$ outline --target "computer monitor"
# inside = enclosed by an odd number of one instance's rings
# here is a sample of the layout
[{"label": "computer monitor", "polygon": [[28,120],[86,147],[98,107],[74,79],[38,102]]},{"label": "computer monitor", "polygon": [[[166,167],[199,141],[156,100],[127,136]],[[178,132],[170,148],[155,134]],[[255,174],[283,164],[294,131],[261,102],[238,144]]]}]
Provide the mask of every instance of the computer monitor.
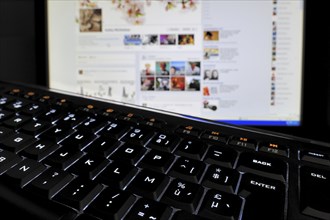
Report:
[{"label": "computer monitor", "polygon": [[301,126],[302,116],[304,15],[305,4],[304,0],[289,1],[285,0],[247,1],[214,0],[204,1],[191,0],[187,1],[152,1],[148,0],[134,1],[95,1],[91,0],[69,1],[47,0],[46,15],[47,13],[48,81],[49,87],[108,99],[177,112],[183,114],[242,125],[294,127]]}]

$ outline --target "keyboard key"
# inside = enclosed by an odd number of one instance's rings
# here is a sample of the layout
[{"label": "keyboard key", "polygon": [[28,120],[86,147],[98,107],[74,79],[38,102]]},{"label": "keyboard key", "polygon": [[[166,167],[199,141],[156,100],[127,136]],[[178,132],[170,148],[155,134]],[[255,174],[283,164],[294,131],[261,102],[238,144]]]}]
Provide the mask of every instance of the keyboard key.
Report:
[{"label": "keyboard key", "polygon": [[300,153],[300,156],[301,160],[310,162],[315,163],[322,164],[320,165],[330,166],[330,158],[329,154],[327,154],[317,151],[306,150],[302,150]]},{"label": "keyboard key", "polygon": [[15,114],[13,112],[4,110],[2,109],[0,109],[0,121],[3,121],[13,116]]},{"label": "keyboard key", "polygon": [[6,184],[5,186],[3,182],[0,182],[0,186],[1,192],[0,196],[2,209],[1,208],[2,213],[10,213],[10,215],[5,217],[3,215],[1,219],[23,219],[53,219],[51,220],[60,219],[74,219],[77,214],[74,210],[62,204],[57,203],[50,200],[44,197],[39,196],[35,193],[27,192],[24,190],[18,190],[16,186]]},{"label": "keyboard key", "polygon": [[169,219],[169,217],[171,213],[171,209],[163,204],[151,200],[143,199],[139,199],[134,205],[130,211],[124,219],[127,220],[138,220],[136,219],[145,220],[162,220]]},{"label": "keyboard key", "polygon": [[202,139],[209,141],[211,141],[217,143],[226,143],[228,138],[228,137],[220,132],[216,131],[205,131],[202,135]]},{"label": "keyboard key", "polygon": [[79,215],[76,219],[75,217],[75,220],[99,220],[99,218],[94,217],[90,215],[84,214]]},{"label": "keyboard key", "polygon": [[208,151],[205,157],[204,161],[211,164],[214,164],[226,167],[233,168],[235,162],[237,158],[237,153],[235,150],[227,148],[224,148],[220,146],[211,146]]},{"label": "keyboard key", "polygon": [[5,108],[11,111],[17,111],[15,112],[19,111],[28,104],[28,102],[23,100],[17,99],[16,100],[6,105]]},{"label": "keyboard key", "polygon": [[44,165],[36,161],[29,159],[25,159],[17,164],[17,165],[9,170],[5,173],[5,177],[11,182],[18,185],[18,186],[22,187],[25,185],[38,175],[43,172],[46,168]]},{"label": "keyboard key", "polygon": [[204,218],[202,218],[202,217],[191,214],[185,211],[177,211],[174,215],[172,219],[173,220],[208,220]]},{"label": "keyboard key", "polygon": [[229,142],[230,145],[235,146],[236,146],[249,149],[256,150],[256,141],[252,139],[245,137],[232,137],[230,141]]},{"label": "keyboard key", "polygon": [[4,172],[12,167],[16,164],[19,163],[22,159],[22,158],[15,154],[11,152],[4,150],[0,149],[0,175]]},{"label": "keyboard key", "polygon": [[46,112],[39,115],[38,118],[45,121],[54,122],[62,118],[66,115],[66,112],[57,107],[50,107]]},{"label": "keyboard key", "polygon": [[203,156],[205,152],[206,148],[206,146],[202,141],[190,139],[185,139],[180,143],[175,152],[178,155],[187,157],[193,159],[200,160]]},{"label": "keyboard key", "polygon": [[215,190],[209,190],[205,196],[201,207],[199,211],[199,214],[204,217],[212,219],[222,219],[224,220],[239,219],[239,216],[242,203],[242,199],[236,195],[230,194]]},{"label": "keyboard key", "polygon": [[201,135],[201,130],[198,129],[193,126],[189,125],[187,126],[181,126],[175,131],[179,134],[184,135],[195,137],[199,137],[200,133]]},{"label": "keyboard key", "polygon": [[41,135],[41,137],[45,137],[43,138],[51,140],[58,142],[57,143],[64,139],[64,138],[68,136],[74,132],[70,127],[62,125],[57,125],[51,128]]},{"label": "keyboard key", "polygon": [[118,141],[114,139],[110,138],[102,137],[100,137],[95,140],[83,150],[91,154],[93,154],[101,156],[106,158],[119,146],[121,142]]},{"label": "keyboard key", "polygon": [[15,99],[13,97],[7,96],[0,96],[0,106],[3,106],[8,104],[14,101]]},{"label": "keyboard key", "polygon": [[287,157],[289,156],[289,148],[286,146],[274,143],[268,142],[263,142],[259,144],[259,151],[273,154],[282,156]]},{"label": "keyboard key", "polygon": [[163,125],[164,127],[166,123],[164,121],[158,120],[154,118],[147,118],[145,119],[141,121],[140,120],[140,125],[148,127],[151,127],[159,129],[163,128]]},{"label": "keyboard key", "polygon": [[3,141],[0,145],[3,148],[12,152],[18,153],[19,152],[31,144],[31,143],[36,140],[31,136],[23,133],[16,133],[15,135],[11,136]]},{"label": "keyboard key", "polygon": [[170,184],[168,188],[164,194],[161,200],[161,202],[168,204],[187,211],[190,212],[194,212],[201,198],[203,192],[203,188],[196,184],[187,182],[183,180],[178,179],[174,179]]},{"label": "keyboard key", "polygon": [[98,184],[82,178],[76,178],[71,182],[54,197],[54,200],[72,207],[78,210],[83,210],[92,200],[102,189],[102,185]]},{"label": "keyboard key", "polygon": [[34,103],[27,105],[21,112],[22,114],[34,117],[37,116],[45,111],[45,106],[40,103]]},{"label": "keyboard key", "polygon": [[300,168],[300,190],[301,202],[300,207],[303,214],[311,216],[316,218],[323,219],[330,219],[330,211],[329,207],[330,201],[330,188],[329,190],[330,182],[330,171],[326,170],[304,166]]},{"label": "keyboard key", "polygon": [[174,156],[172,154],[160,151],[155,150],[151,150],[151,151],[147,153],[145,157],[140,161],[139,166],[144,168],[148,168],[148,169],[165,173],[174,160]]},{"label": "keyboard key", "polygon": [[102,110],[100,114],[98,115],[102,116],[100,117],[107,120],[116,119],[119,114],[120,116],[120,112],[115,110],[112,108],[107,108],[103,110]]},{"label": "keyboard key", "polygon": [[115,161],[110,164],[97,178],[99,182],[103,183],[110,186],[111,187],[123,189],[126,185],[133,177],[137,172],[137,168],[136,168],[130,164],[123,162],[119,160],[120,161]]},{"label": "keyboard key", "polygon": [[114,123],[112,122],[103,129],[101,130],[100,135],[111,138],[117,139],[117,140],[121,137],[130,129],[129,126],[122,124]]},{"label": "keyboard key", "polygon": [[163,191],[165,187],[169,181],[169,178],[163,174],[152,171],[151,171],[144,169],[135,177],[128,187],[128,189],[132,192],[141,196],[156,200]]},{"label": "keyboard key", "polygon": [[157,150],[168,152],[172,152],[176,145],[179,141],[179,138],[174,135],[171,135],[163,133],[158,133],[149,143],[147,146]]},{"label": "keyboard key", "polygon": [[3,139],[10,137],[13,133],[14,135],[14,131],[11,129],[6,127],[0,126],[0,140],[5,140]]},{"label": "keyboard key", "polygon": [[123,141],[139,145],[143,145],[153,136],[153,132],[151,130],[139,128],[134,128],[126,134],[122,139]]},{"label": "keyboard key", "polygon": [[52,167],[48,169],[26,186],[26,189],[41,195],[45,197],[50,198],[54,196],[60,189],[66,185],[73,179],[72,175],[66,172],[59,169],[53,168]]},{"label": "keyboard key", "polygon": [[46,163],[47,163],[58,168],[65,170],[81,157],[83,156],[83,153],[80,151],[74,148],[67,147],[63,147],[56,151],[48,157],[47,156]]},{"label": "keyboard key", "polygon": [[26,99],[34,100],[37,99],[38,95],[36,92],[32,91],[28,91],[26,92],[21,96],[24,97]]},{"label": "keyboard key", "polygon": [[118,119],[119,120],[125,123],[129,123],[138,124],[141,120],[142,122],[142,117],[133,113],[126,113],[122,114],[117,117]]},{"label": "keyboard key", "polygon": [[83,149],[97,137],[92,133],[90,133],[82,131],[78,131],[76,132],[71,134],[71,135],[61,142],[61,145],[68,146],[73,146],[81,150]]},{"label": "keyboard key", "polygon": [[216,165],[211,165],[208,169],[206,173],[202,182],[204,186],[220,190],[231,193],[235,193],[237,188],[238,180],[240,175],[238,171],[231,169],[220,167]]},{"label": "keyboard key", "polygon": [[102,157],[97,156],[90,154],[88,154],[79,159],[78,163],[77,161],[73,166],[71,166],[69,170],[73,173],[79,175],[83,175],[91,179],[94,179],[109,163],[110,162],[106,159]]},{"label": "keyboard key", "polygon": [[126,192],[119,190],[114,189],[110,187],[101,192],[101,193],[88,207],[86,211],[86,212],[103,219],[121,219],[129,208],[130,208],[133,203],[135,199],[135,197]]},{"label": "keyboard key", "polygon": [[107,125],[107,121],[104,120],[99,117],[95,117],[93,116],[91,117],[90,117],[85,121],[77,127],[78,130],[92,132],[92,133],[96,133],[102,128],[106,125]]},{"label": "keyboard key", "polygon": [[53,142],[46,140],[39,140],[23,150],[22,154],[32,159],[36,159],[34,160],[40,161],[42,160],[60,147],[60,146]]},{"label": "keyboard key", "polygon": [[35,136],[41,133],[50,127],[52,125],[48,122],[44,122],[46,121],[37,120],[39,121],[31,121],[26,124],[22,127],[22,131],[24,132],[32,135]]},{"label": "keyboard key", "polygon": [[203,173],[205,168],[205,164],[199,161],[181,157],[175,163],[171,169],[169,173],[169,175],[176,177],[178,177],[191,182],[198,183],[200,178],[201,177]]},{"label": "keyboard key", "polygon": [[[275,220],[284,220],[285,191],[285,185],[279,181],[266,178],[251,174],[244,174],[241,181],[238,195],[245,198],[245,203],[243,213],[243,220],[251,220],[249,219],[258,220],[262,220],[266,219]],[[257,210],[263,210],[261,211],[255,211]]]},{"label": "keyboard key", "polygon": [[143,147],[136,145],[128,144],[128,143],[119,147],[115,152],[115,153],[110,156],[111,159],[116,160],[125,160],[130,163],[133,164],[135,164],[141,157],[146,151],[147,150]]},{"label": "keyboard key", "polygon": [[248,172],[263,176],[270,178],[276,179],[284,182],[286,179],[287,168],[287,164],[283,161],[279,159],[275,158],[267,157],[253,153],[247,152],[249,153],[242,153],[238,161],[237,169],[240,171],[244,172]]},{"label": "keyboard key", "polygon": [[72,113],[70,112],[57,122],[57,124],[62,124],[62,123],[68,126],[73,128],[87,119],[83,114],[76,113]]},{"label": "keyboard key", "polygon": [[17,129],[21,127],[29,121],[31,120],[31,117],[26,116],[22,115],[18,116],[15,116],[4,121],[3,123],[4,125],[14,129]]}]

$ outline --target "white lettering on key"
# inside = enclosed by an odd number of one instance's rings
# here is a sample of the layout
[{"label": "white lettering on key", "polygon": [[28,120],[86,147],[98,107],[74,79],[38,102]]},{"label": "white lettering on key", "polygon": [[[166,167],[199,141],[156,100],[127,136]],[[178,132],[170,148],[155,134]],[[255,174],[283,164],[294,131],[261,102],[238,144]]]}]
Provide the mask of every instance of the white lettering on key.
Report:
[{"label": "white lettering on key", "polygon": [[113,171],[115,172],[113,173],[120,174],[119,170],[118,172],[119,168],[117,168]]},{"label": "white lettering on key", "polygon": [[46,145],[38,144],[39,145],[35,146],[36,149],[40,149],[40,150],[44,148],[45,146]]},{"label": "white lettering on key", "polygon": [[24,172],[27,172],[25,171],[29,170],[30,167],[26,167],[25,165],[20,168],[18,169]]},{"label": "white lettering on key", "polygon": [[95,161],[89,159],[84,163],[87,164],[90,166],[91,166],[91,164]]},{"label": "white lettering on key", "polygon": [[322,179],[326,180],[327,178],[323,175],[321,174],[311,173],[311,176],[314,177],[321,179]]},{"label": "white lettering on key", "polygon": [[250,184],[264,188],[272,190],[276,190],[276,187],[271,185],[266,184],[252,180],[251,179]]},{"label": "white lettering on key", "polygon": [[64,153],[60,153],[61,158],[62,157],[66,157],[64,156],[68,155],[68,152]]},{"label": "white lettering on key", "polygon": [[125,150],[125,152],[130,154],[134,152],[134,149],[128,148]]},{"label": "white lettering on key", "polygon": [[14,139],[14,142],[18,143],[22,141],[24,139],[20,137],[18,137]]},{"label": "white lettering on key", "polygon": [[271,163],[267,162],[254,159],[253,158],[253,163],[259,164],[264,166],[268,166],[270,167],[273,165]]},{"label": "white lettering on key", "polygon": [[147,176],[144,181],[147,182],[153,183],[155,180],[155,178],[150,179],[148,176]]},{"label": "white lettering on key", "polygon": [[82,139],[84,136],[82,135],[77,135],[74,137],[78,140]]},{"label": "white lettering on key", "polygon": [[220,203],[216,202],[213,201],[211,205],[211,208],[217,208],[219,204]]},{"label": "white lettering on key", "polygon": [[155,155],[153,159],[154,160],[163,158],[161,156],[157,155]]},{"label": "white lettering on key", "polygon": [[6,160],[6,158],[2,156],[1,158],[0,156],[0,163]]}]

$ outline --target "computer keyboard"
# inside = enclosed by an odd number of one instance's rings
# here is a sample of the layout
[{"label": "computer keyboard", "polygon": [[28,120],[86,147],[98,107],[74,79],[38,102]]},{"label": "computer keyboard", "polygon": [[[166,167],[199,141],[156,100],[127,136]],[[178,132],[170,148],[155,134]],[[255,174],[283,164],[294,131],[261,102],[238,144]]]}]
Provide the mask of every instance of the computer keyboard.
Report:
[{"label": "computer keyboard", "polygon": [[183,219],[266,220],[292,220],[330,219],[330,147],[306,139],[260,130],[217,123],[207,120],[117,102],[113,102],[30,86],[7,83],[0,83],[0,191],[1,219],[6,219],[2,213],[8,212],[10,220],[22,215],[36,219],[106,219],[163,220],[168,219],[179,220]]}]

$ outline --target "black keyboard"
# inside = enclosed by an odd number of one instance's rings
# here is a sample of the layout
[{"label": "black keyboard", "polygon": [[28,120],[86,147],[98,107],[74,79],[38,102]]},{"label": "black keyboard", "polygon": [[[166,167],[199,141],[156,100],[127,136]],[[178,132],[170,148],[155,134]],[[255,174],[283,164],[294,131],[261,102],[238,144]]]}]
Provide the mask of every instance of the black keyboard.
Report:
[{"label": "black keyboard", "polygon": [[292,220],[330,219],[330,148],[324,144],[316,144],[312,141],[287,135],[217,123],[211,121],[114,102],[109,102],[45,89],[0,82],[0,189],[1,219],[5,219],[4,214],[8,209],[9,219],[15,219],[21,216],[32,219],[106,219],[163,220],[168,219],[179,220],[183,219],[266,220]]}]

